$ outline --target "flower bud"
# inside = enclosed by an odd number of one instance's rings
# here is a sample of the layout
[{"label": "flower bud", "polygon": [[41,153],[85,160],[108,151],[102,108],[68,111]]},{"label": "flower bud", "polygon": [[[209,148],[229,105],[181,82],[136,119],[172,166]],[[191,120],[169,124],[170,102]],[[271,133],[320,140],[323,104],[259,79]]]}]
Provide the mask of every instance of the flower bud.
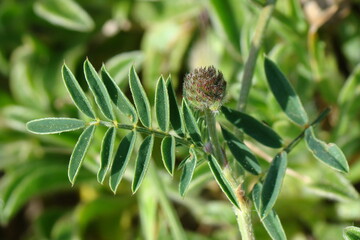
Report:
[{"label": "flower bud", "polygon": [[221,72],[217,70],[212,66],[208,67],[197,68],[192,72],[186,75],[184,80],[183,91],[184,96],[187,100],[194,108],[202,111],[206,109],[210,109],[212,111],[216,111],[220,108],[223,103],[226,87],[226,83]]}]

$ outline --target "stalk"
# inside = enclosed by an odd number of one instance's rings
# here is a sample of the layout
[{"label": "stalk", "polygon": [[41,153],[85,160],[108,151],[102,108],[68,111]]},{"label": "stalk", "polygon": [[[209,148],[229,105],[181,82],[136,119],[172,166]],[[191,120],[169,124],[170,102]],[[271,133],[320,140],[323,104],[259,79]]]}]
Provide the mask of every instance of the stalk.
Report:
[{"label": "stalk", "polygon": [[205,117],[209,135],[209,137],[213,153],[215,157],[220,163],[220,165],[224,165],[225,161],[224,157],[223,156],[220,144],[219,139],[217,135],[216,126],[216,122],[214,114],[211,110],[207,109],[205,111]]}]

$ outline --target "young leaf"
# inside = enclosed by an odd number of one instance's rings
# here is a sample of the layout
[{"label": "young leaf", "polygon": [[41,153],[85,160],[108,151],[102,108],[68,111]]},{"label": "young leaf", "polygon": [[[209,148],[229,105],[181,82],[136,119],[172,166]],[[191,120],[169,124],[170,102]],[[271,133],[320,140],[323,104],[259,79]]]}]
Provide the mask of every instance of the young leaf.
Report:
[{"label": "young leaf", "polygon": [[209,155],[208,158],[208,163],[212,173],[215,178],[215,179],[222,190],[230,201],[238,208],[240,208],[239,207],[236,195],[230,184],[224,175],[220,166],[215,158],[211,155]]},{"label": "young leaf", "polygon": [[242,167],[249,172],[255,175],[259,175],[261,172],[261,168],[256,158],[252,153],[250,149],[242,142],[238,139],[231,133],[225,129],[226,128],[221,127],[222,131],[222,133],[232,154]]},{"label": "young leaf", "polygon": [[174,171],[175,165],[175,140],[174,136],[169,136],[171,137],[167,137],[163,138],[161,145],[161,152],[163,163],[166,169],[172,177]]},{"label": "young leaf", "polygon": [[182,108],[185,124],[187,130],[190,136],[194,142],[198,144],[201,143],[201,136],[200,131],[197,124],[195,119],[190,108],[185,100],[183,100],[182,104]]},{"label": "young leaf", "polygon": [[163,132],[168,132],[169,128],[169,117],[170,119],[169,113],[170,109],[169,102],[169,98],[165,82],[162,76],[161,76],[158,81],[156,89],[155,100],[155,104],[156,116],[158,124],[160,128]]},{"label": "young leaf", "polygon": [[109,94],[106,89],[103,82],[100,79],[96,71],[88,59],[84,62],[84,69],[85,77],[90,88],[95,98],[95,100],[101,111],[104,115],[104,116],[110,120],[115,120],[115,118],[112,107]]},{"label": "young leaf", "polygon": [[110,127],[105,134],[103,139],[102,144],[100,155],[101,157],[100,168],[97,175],[97,179],[99,183],[103,183],[104,180],[107,172],[111,163],[112,157],[112,153],[113,151],[116,134],[116,128],[114,127]]},{"label": "young leaf", "polygon": [[167,85],[167,90],[169,98],[170,119],[171,124],[176,133],[180,136],[183,137],[185,136],[185,131],[183,125],[182,118],[180,114],[179,108],[177,103],[175,91],[174,91],[171,80],[171,76],[169,76],[166,83]]},{"label": "young leaf", "polygon": [[71,183],[73,185],[75,181],[75,179],[78,173],[89,146],[93,137],[94,132],[95,128],[95,125],[90,125],[92,126],[88,126],[80,136],[73,150],[70,160],[68,170],[68,176]]},{"label": "young leaf", "polygon": [[274,205],[281,190],[283,179],[285,175],[287,164],[287,153],[284,151],[275,156],[271,164],[268,172],[266,176],[262,190],[261,197],[261,218],[264,219],[271,211]]},{"label": "young leaf", "polygon": [[190,148],[190,155],[185,161],[183,167],[183,169],[179,185],[179,191],[181,196],[184,196],[189,186],[193,176],[197,161],[197,156],[194,150],[195,149]]},{"label": "young leaf", "polygon": [[81,112],[82,112],[89,117],[93,119],[97,118],[85,94],[81,88],[79,84],[72,73],[68,67],[64,64],[62,68],[62,74],[65,85],[74,103]]},{"label": "young leaf", "polygon": [[273,61],[266,57],[265,56],[265,60],[264,64],[266,76],[271,90],[277,101],[285,113],[289,118],[289,119],[298,124],[302,126],[308,123],[308,117],[300,100],[298,96],[295,92],[291,84],[280,70]]},{"label": "young leaf", "polygon": [[349,172],[349,168],[348,163],[343,153],[339,147],[333,143],[326,144],[326,143],[322,141],[317,139],[314,134],[313,129],[314,128],[310,127],[309,128],[305,130],[305,139],[307,144],[307,148],[311,151],[315,158],[316,158],[331,167],[339,171],[344,172]]},{"label": "young leaf", "polygon": [[132,153],[134,145],[136,138],[136,133],[135,131],[131,131],[122,139],[120,144],[119,145],[115,156],[113,162],[111,169],[111,172],[109,182],[110,187],[113,192],[116,193],[117,188],[120,183]]},{"label": "young leaf", "polygon": [[120,89],[111,77],[107,71],[104,66],[101,69],[101,75],[102,79],[111,99],[113,102],[122,113],[130,117],[133,123],[137,123],[138,119],[136,111],[133,105],[132,104],[125,95]]},{"label": "young leaf", "polygon": [[273,148],[280,148],[282,145],[282,140],[280,136],[276,132],[266,125],[260,122],[254,118],[249,115],[223,106],[221,109],[222,112],[225,116],[228,121],[248,135],[264,145]]},{"label": "young leaf", "polygon": [[130,88],[134,101],[137,111],[140,120],[144,126],[150,128],[151,126],[150,104],[139,78],[136,72],[134,67],[132,66],[129,73],[129,80]]},{"label": "young leaf", "polygon": [[343,236],[345,240],[360,240],[360,228],[358,227],[353,226],[349,226],[345,228],[343,232]]},{"label": "young leaf", "polygon": [[147,170],[148,166],[149,165],[152,151],[154,142],[154,135],[148,135],[144,140],[140,146],[138,153],[138,154],[135,165],[135,173],[134,178],[132,184],[132,192],[135,193],[138,189],[139,188]]},{"label": "young leaf", "polygon": [[[283,228],[279,218],[275,211],[271,210],[267,216],[261,220],[263,225],[270,236],[273,240],[285,240],[287,239]],[[254,187],[252,191],[252,199],[255,206],[255,208],[260,218],[261,218],[260,208],[261,206],[261,201],[260,197],[261,197],[262,184],[258,183],[254,186]]]},{"label": "young leaf", "polygon": [[30,121],[26,125],[27,130],[33,133],[38,134],[52,134],[64,132],[72,131],[86,127],[85,126],[85,122],[81,120],[72,118],[41,118],[43,119],[38,119]]},{"label": "young leaf", "polygon": [[74,30],[82,32],[87,32],[91,31],[94,27],[94,22],[85,10],[73,0],[50,0],[46,1],[39,1],[35,2],[34,6],[34,10],[36,14],[51,23],[55,25],[60,26],[67,29]]}]

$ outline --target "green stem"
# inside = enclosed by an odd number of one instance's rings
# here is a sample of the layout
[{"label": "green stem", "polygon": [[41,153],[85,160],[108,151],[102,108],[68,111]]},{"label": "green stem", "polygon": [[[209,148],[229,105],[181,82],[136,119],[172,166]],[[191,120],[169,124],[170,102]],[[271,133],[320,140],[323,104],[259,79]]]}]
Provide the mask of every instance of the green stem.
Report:
[{"label": "green stem", "polygon": [[216,122],[214,114],[211,110],[207,109],[205,111],[205,117],[209,135],[210,142],[212,147],[212,151],[215,157],[220,164],[220,165],[224,165],[225,161],[224,156],[223,156],[220,144],[219,139],[217,135],[216,126]]},{"label": "green stem", "polygon": [[239,227],[242,239],[243,240],[255,240],[254,235],[252,227],[251,214],[251,210],[250,205],[249,207],[247,203],[244,203],[240,204],[240,209],[236,208],[234,208],[234,211],[236,215],[238,226]]},{"label": "green stem", "polygon": [[244,73],[242,78],[241,85],[240,96],[238,101],[237,108],[239,111],[244,112],[247,104],[247,100],[252,83],[252,79],[259,51],[263,40],[264,34],[269,22],[275,7],[276,0],[269,0],[265,6],[261,11],[260,16],[257,23],[254,37],[253,37],[249,54],[245,64]]}]

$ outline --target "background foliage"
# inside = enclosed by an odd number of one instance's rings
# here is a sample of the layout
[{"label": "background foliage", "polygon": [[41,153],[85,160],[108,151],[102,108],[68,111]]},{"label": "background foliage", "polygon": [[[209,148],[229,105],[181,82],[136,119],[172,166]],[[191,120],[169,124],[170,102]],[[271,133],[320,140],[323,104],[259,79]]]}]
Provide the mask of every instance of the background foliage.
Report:
[{"label": "background foliage", "polygon": [[[227,106],[235,106],[239,93],[239,83],[260,9],[261,1],[143,1],[51,0],[25,1],[5,0],[0,3],[0,144],[0,205],[1,235],[8,239],[165,239],[171,235],[181,237],[183,233],[178,224],[171,221],[171,208],[166,200],[168,196],[189,239],[237,239],[238,230],[230,205],[224,198],[206,166],[197,168],[192,182],[184,199],[178,193],[179,172],[175,171],[173,179],[162,169],[160,154],[152,159],[156,164],[149,171],[159,171],[162,183],[147,176],[136,195],[131,194],[132,165],[127,171],[115,197],[107,184],[99,185],[94,176],[98,169],[101,140],[105,130],[97,131],[74,187],[68,182],[66,171],[69,157],[80,132],[35,136],[25,131],[25,123],[30,120],[45,117],[84,117],[72,104],[61,79],[61,66],[65,60],[83,87],[87,87],[81,64],[87,56],[98,70],[103,62],[123,91],[129,94],[127,76],[130,66],[135,63],[150,100],[154,99],[156,83],[160,74],[171,75],[179,98],[184,73],[198,66],[213,65],[221,69],[228,83]],[[360,7],[357,1],[335,2],[315,14],[307,5],[302,6],[298,1],[290,0],[278,3],[266,34],[262,51],[275,61],[292,83],[311,119],[327,106],[332,106],[332,113],[316,130],[316,134],[327,142],[336,142],[344,152],[350,165],[350,173],[346,175],[333,172],[314,159],[302,141],[289,155],[288,167],[295,172],[286,174],[283,187],[275,207],[289,239],[341,239],[344,226],[360,225],[360,203],[358,199],[360,176],[360,126],[359,122],[360,78]],[[289,122],[269,90],[265,77],[262,54],[260,54],[246,112],[272,126],[288,143],[302,131]],[[262,166],[267,168],[269,159],[276,154],[275,150],[260,146],[248,139]],[[268,239],[267,233],[259,222],[254,222],[255,234],[260,239]],[[187,156],[187,152],[177,149],[177,164]],[[330,14],[327,10],[332,7],[338,10]],[[160,142],[155,140],[154,147],[160,147]],[[308,31],[316,31],[318,35],[311,35]]]}]

